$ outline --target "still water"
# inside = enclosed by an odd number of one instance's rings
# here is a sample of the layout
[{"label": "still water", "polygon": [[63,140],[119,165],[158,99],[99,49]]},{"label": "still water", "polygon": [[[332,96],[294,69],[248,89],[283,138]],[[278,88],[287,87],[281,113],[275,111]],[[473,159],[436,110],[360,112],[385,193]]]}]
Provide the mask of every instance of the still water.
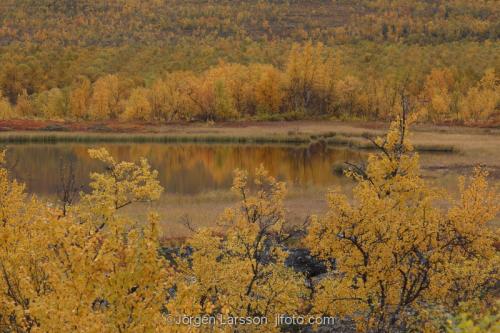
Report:
[{"label": "still water", "polygon": [[[167,193],[187,195],[193,195],[209,191],[230,189],[232,179],[232,171],[237,168],[251,170],[262,164],[278,179],[286,181],[295,188],[326,187],[343,184],[347,181],[344,176],[335,171],[335,166],[342,165],[345,161],[358,162],[366,157],[365,153],[342,148],[279,146],[172,144],[100,144],[99,147],[104,146],[118,160],[136,161],[143,157],[147,158],[154,169],[158,170],[160,181]],[[103,166],[89,158],[87,151],[90,146],[86,144],[29,144],[25,145],[12,145],[8,147],[7,155],[12,175],[26,184],[28,192],[49,196],[56,193],[60,180],[61,165],[73,164],[76,179],[79,184],[88,184],[90,172],[102,170]]]}]

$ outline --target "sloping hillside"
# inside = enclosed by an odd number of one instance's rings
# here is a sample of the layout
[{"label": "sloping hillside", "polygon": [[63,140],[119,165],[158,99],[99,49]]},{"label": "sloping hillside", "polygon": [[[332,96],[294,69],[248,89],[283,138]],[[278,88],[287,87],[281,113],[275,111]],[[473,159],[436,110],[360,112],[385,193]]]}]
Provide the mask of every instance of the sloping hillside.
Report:
[{"label": "sloping hillside", "polygon": [[25,118],[102,120],[127,118],[132,120],[167,121],[250,119],[287,119],[320,118],[377,119],[390,117],[399,105],[402,86],[426,121],[444,123],[498,123],[500,116],[499,8],[496,1],[438,0],[293,0],[287,1],[239,0],[5,0],[0,2],[0,119]]},{"label": "sloping hillside", "polygon": [[115,46],[127,43],[163,44],[187,37],[205,38],[210,37],[267,40],[290,38],[297,41],[312,38],[323,41],[350,42],[362,40],[399,41],[426,43],[468,39],[473,40],[496,39],[499,33],[498,8],[493,1],[466,1],[462,0],[442,1],[407,0],[403,1],[336,0],[276,1],[205,1],[163,0],[4,0],[0,6],[0,40],[3,45],[19,41],[28,41],[38,43],[48,42],[63,45],[84,45]]}]

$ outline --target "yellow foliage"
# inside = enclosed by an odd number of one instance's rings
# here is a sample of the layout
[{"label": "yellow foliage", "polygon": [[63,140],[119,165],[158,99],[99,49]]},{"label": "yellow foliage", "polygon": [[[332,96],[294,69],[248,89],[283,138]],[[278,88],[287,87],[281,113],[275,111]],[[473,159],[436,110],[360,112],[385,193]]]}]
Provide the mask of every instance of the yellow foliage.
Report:
[{"label": "yellow foliage", "polygon": [[190,94],[191,92],[192,73],[186,72],[173,72],[175,73],[170,73],[163,79],[159,79],[154,82],[151,88],[150,95],[150,102],[152,109],[152,119],[171,121],[184,120],[190,120],[195,114],[194,110],[196,110],[197,106],[193,101]]},{"label": "yellow foliage", "polygon": [[[497,316],[484,310],[491,302],[490,295],[497,282],[500,257],[496,248],[500,238],[497,230],[487,225],[500,211],[500,196],[497,188],[488,184],[486,171],[477,168],[470,179],[460,178],[458,198],[430,186],[420,175],[419,158],[410,142],[408,127],[415,119],[404,115],[391,124],[387,137],[372,140],[381,152],[369,156],[366,167],[354,167],[345,173],[356,182],[353,201],[335,189],[328,194],[329,209],[324,216],[313,218],[303,243],[328,264],[327,271],[308,285],[304,276],[285,264],[291,239],[297,229],[286,223],[284,204],[286,185],[273,178],[263,167],[257,168],[252,182],[246,172],[236,170],[232,189],[241,198],[237,205],[225,210],[214,227],[196,230],[180,254],[166,261],[159,254],[157,213],[151,212],[142,222],[122,213],[122,208],[139,202],[147,203],[158,199],[163,191],[156,172],[144,158],[137,163],[117,161],[105,148],[89,149],[89,155],[103,165],[103,171],[92,173],[89,193],[81,193],[79,201],[62,214],[59,209],[26,194],[23,185],[11,179],[5,167],[0,167],[0,331],[5,332],[184,332],[200,331],[279,332],[273,320],[278,315],[299,315],[318,314],[353,319],[360,331],[395,332],[404,328],[433,333],[448,322],[449,332],[494,332]],[[226,326],[220,321],[199,328],[175,324],[167,319],[186,316],[197,317],[206,315],[225,318],[267,318],[261,325],[246,325],[238,321]],[[0,153],[0,164],[5,163],[5,151]],[[474,304],[479,304],[481,311],[474,311]]]},{"label": "yellow foliage", "polygon": [[330,54],[328,52],[321,43],[314,45],[310,42],[301,47],[296,44],[292,47],[286,66],[286,74],[288,82],[289,97],[292,109],[309,108],[313,103],[326,104],[331,101],[328,100],[333,91],[334,85],[334,79],[338,72],[338,60]]},{"label": "yellow foliage", "polygon": [[0,90],[0,118],[1,120],[5,120],[10,119],[14,117],[14,111],[8,99],[2,95],[2,93]]},{"label": "yellow foliage", "polygon": [[[498,232],[488,228],[486,223],[492,220],[500,209],[498,190],[487,185],[485,172],[477,168],[467,187],[461,179],[460,200],[450,203],[452,207],[444,211],[436,206],[434,201],[448,197],[439,190],[431,187],[420,177],[419,158],[408,140],[408,122],[400,119],[392,123],[386,138],[379,138],[374,142],[382,152],[369,155],[367,168],[354,168],[346,173],[358,183],[353,191],[355,203],[351,203],[346,196],[334,189],[328,196],[329,210],[325,216],[314,218],[305,243],[319,256],[336,262],[329,276],[321,280],[314,301],[316,311],[341,316],[350,316],[355,319],[360,330],[372,330],[378,332],[391,332],[411,322],[411,318],[418,315],[426,304],[440,305],[451,311],[463,300],[478,298],[495,283],[500,259],[494,245],[499,239]],[[423,315],[419,315],[422,321],[417,325],[424,325]]]},{"label": "yellow foliage", "polygon": [[43,103],[42,110],[43,116],[47,119],[62,119],[68,115],[69,107],[69,100],[64,92],[57,88],[53,88],[47,92],[46,97],[45,103]]},{"label": "yellow foliage", "polygon": [[89,80],[85,77],[79,77],[74,84],[74,86],[70,94],[70,104],[72,116],[78,119],[82,119],[88,117],[88,109],[90,101],[91,95],[91,84]]},{"label": "yellow foliage", "polygon": [[89,112],[93,119],[116,119],[120,111],[119,108],[121,94],[120,91],[120,83],[118,77],[115,75],[108,75],[98,79],[93,86],[93,93],[90,102],[90,107]]},{"label": "yellow foliage", "polygon": [[461,117],[468,123],[476,121],[485,120],[489,119],[492,115],[496,114],[496,115],[500,114],[499,108],[500,102],[500,81],[497,76],[494,69],[488,69],[481,80],[474,86],[469,89],[466,96],[465,95],[460,105],[461,111]]},{"label": "yellow foliage", "polygon": [[476,309],[473,304],[465,303],[461,306],[464,310],[447,322],[447,333],[497,333],[500,329],[500,315],[499,313],[500,301],[496,301],[491,308],[485,309]]},{"label": "yellow foliage", "polygon": [[425,108],[429,117],[432,121],[436,121],[449,118],[453,107],[453,102],[454,102],[452,94],[454,81],[455,81],[453,73],[450,69],[444,68],[446,69],[433,69],[429,75],[427,76],[422,94],[426,104]]},{"label": "yellow foliage", "polygon": [[[494,68],[487,69],[482,80],[476,78],[484,69],[483,58],[493,60],[487,51],[494,48],[490,43],[452,46],[431,48],[399,45],[369,46],[362,43],[354,48],[309,42],[293,44],[289,53],[285,48],[288,43],[272,43],[262,50],[257,44],[233,45],[230,40],[220,40],[198,46],[197,52],[190,53],[183,43],[165,59],[154,61],[162,54],[147,48],[138,54],[138,59],[132,60],[129,67],[117,58],[123,71],[113,68],[100,73],[99,66],[90,71],[85,67],[76,72],[74,68],[61,78],[60,63],[49,71],[53,77],[46,78],[46,67],[9,64],[0,79],[0,87],[20,117],[32,117],[97,120],[182,121],[219,121],[238,119],[266,119],[329,118],[384,120],[393,118],[398,110],[398,97],[403,89],[416,108],[427,116],[427,121],[438,123],[458,122],[471,124],[496,122],[499,114],[499,81]],[[391,28],[385,23],[380,27],[388,39],[398,40],[399,29],[405,29],[400,23]],[[477,61],[468,67],[460,66],[460,62],[469,61],[467,54],[481,54]],[[112,49],[101,54],[104,58],[114,55],[117,50]],[[85,51],[74,66],[78,69],[86,55]],[[438,59],[455,57],[459,59],[442,63]],[[400,59],[392,66],[385,65],[396,58]],[[242,63],[227,63],[219,59],[228,59]],[[22,56],[18,61],[30,62]],[[204,59],[196,62],[191,57]],[[323,34],[318,31],[311,35]]]},{"label": "yellow foliage", "polygon": [[26,91],[27,90],[23,90],[22,94],[18,96],[17,101],[17,103],[15,107],[15,113],[20,116],[23,117],[31,117],[35,115],[36,115],[36,111]]},{"label": "yellow foliage", "polygon": [[280,239],[284,237],[286,231],[284,218],[283,199],[286,191],[284,183],[278,182],[261,167],[256,170],[254,183],[255,193],[251,194],[246,172],[236,171],[232,189],[240,195],[241,201],[236,209],[227,209],[220,218],[219,228],[198,230],[188,243],[193,249],[192,262],[180,265],[179,274],[177,278],[177,294],[169,303],[167,307],[172,315],[188,314],[192,316],[208,314],[215,316],[219,315],[235,317],[256,317],[263,316],[270,319],[267,325],[256,326],[246,325],[234,325],[219,327],[221,331],[232,332],[236,330],[243,332],[254,332],[259,331],[274,332],[279,330],[274,324],[274,316],[280,314],[295,314],[299,312],[307,295],[307,291],[302,277],[283,264],[287,254],[280,245]]},{"label": "yellow foliage", "polygon": [[285,95],[284,76],[281,72],[271,66],[267,66],[267,68],[263,68],[260,78],[255,88],[255,100],[259,111],[272,114],[279,113],[283,103]]},{"label": "yellow foliage", "polygon": [[139,87],[132,90],[131,94],[125,105],[125,111],[122,116],[124,120],[147,120],[151,119],[152,107],[149,98],[149,90],[145,88]]},{"label": "yellow foliage", "polygon": [[6,169],[0,168],[0,216],[2,223],[0,230],[0,327],[2,331],[29,332],[148,332],[159,330],[164,321],[160,311],[165,299],[169,276],[165,262],[158,257],[157,228],[157,218],[153,213],[145,225],[114,213],[121,207],[130,202],[158,199],[161,190],[156,179],[157,173],[152,171],[144,160],[138,165],[126,162],[116,163],[104,149],[90,151],[93,157],[107,163],[107,172],[92,174],[91,193],[82,196],[82,206],[72,208],[66,216],[62,217],[57,210],[49,207],[34,198],[27,198],[23,186],[14,181],[9,181]]}]

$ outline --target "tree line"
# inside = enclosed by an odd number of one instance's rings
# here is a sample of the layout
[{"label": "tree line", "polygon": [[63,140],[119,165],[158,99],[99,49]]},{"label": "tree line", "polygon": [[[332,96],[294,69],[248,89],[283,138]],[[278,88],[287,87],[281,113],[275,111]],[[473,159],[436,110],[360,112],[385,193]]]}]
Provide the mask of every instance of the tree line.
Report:
[{"label": "tree line", "polygon": [[310,42],[304,44],[294,44],[282,66],[258,63],[243,64],[222,62],[198,72],[186,70],[168,71],[149,80],[135,80],[127,75],[117,74],[97,75],[93,81],[87,76],[79,75],[66,87],[41,90],[33,85],[37,76],[26,64],[24,72],[19,70],[19,65],[4,69],[4,74],[0,81],[0,115],[2,119],[20,118],[82,120],[106,120],[162,122],[202,121],[221,121],[245,119],[305,119],[320,118],[380,120],[390,119],[397,110],[400,103],[398,92],[404,84],[409,93],[409,97],[422,114],[422,119],[429,122],[440,123],[450,122],[472,124],[498,121],[500,100],[500,81],[495,66],[485,69],[479,76],[467,74],[454,66],[429,67],[427,73],[387,74],[381,78],[373,71],[352,70],[346,55],[320,43],[314,44]]}]

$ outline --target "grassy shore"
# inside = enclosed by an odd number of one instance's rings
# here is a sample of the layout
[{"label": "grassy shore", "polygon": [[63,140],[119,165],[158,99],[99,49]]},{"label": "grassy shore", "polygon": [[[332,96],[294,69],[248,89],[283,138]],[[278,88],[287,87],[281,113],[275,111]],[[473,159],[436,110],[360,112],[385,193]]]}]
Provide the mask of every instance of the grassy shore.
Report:
[{"label": "grassy shore", "polygon": [[[347,147],[366,150],[373,149],[373,145],[366,138],[384,134],[388,124],[381,122],[300,121],[278,122],[238,122],[209,124],[203,123],[179,124],[119,123],[114,122],[102,123],[65,123],[17,120],[19,121],[0,121],[0,145],[36,143],[192,143],[237,144],[270,144],[305,145],[313,149],[322,145]],[[412,141],[418,151],[432,153],[423,158],[425,167],[439,168],[445,166],[459,167],[481,164],[494,168],[500,168],[500,154],[497,149],[500,145],[500,128],[475,128],[451,126],[415,125],[412,129]],[[446,158],[440,157],[441,153],[446,153]]]},{"label": "grassy shore", "polygon": [[[355,149],[373,149],[372,143],[365,138],[384,134],[388,124],[381,122],[300,121],[278,122],[239,122],[208,124],[204,123],[182,124],[118,123],[117,122],[97,123],[65,123],[19,120],[17,121],[0,121],[0,144],[55,143],[198,143],[237,144],[270,144],[303,145],[313,147],[322,145],[333,146],[343,146]],[[500,168],[500,154],[497,149],[500,145],[500,128],[475,128],[451,126],[415,125],[412,129],[412,141],[418,151],[433,153],[449,153],[445,159],[439,157],[431,166],[436,168],[444,165],[483,164]]]},{"label": "grassy shore", "polygon": [[309,143],[311,141],[309,136],[238,136],[214,135],[207,135],[199,134],[187,135],[144,133],[119,134],[117,133],[96,133],[80,132],[76,133],[30,132],[9,132],[0,134],[0,142],[5,143],[69,143],[73,142],[78,143],[178,143],[237,143],[266,144],[270,143],[299,144]]},{"label": "grassy shore", "polygon": [[[178,129],[170,131],[160,127],[161,131],[121,133],[113,132],[99,133],[87,131],[67,131],[41,131],[37,130],[29,131],[8,131],[0,132],[0,143],[7,144],[16,144],[39,143],[45,144],[62,143],[206,143],[229,144],[274,144],[307,145],[346,146],[355,149],[374,149],[373,145],[367,138],[381,134],[380,131],[346,131],[318,130],[304,128],[304,131],[299,128],[291,128],[285,132],[281,129],[284,125],[280,124],[275,131],[268,131],[265,127],[253,132],[236,127],[227,127],[221,128],[213,127],[208,129],[201,127],[186,128],[182,131]],[[433,143],[416,145],[417,151],[452,152],[457,151],[457,146]]]}]

